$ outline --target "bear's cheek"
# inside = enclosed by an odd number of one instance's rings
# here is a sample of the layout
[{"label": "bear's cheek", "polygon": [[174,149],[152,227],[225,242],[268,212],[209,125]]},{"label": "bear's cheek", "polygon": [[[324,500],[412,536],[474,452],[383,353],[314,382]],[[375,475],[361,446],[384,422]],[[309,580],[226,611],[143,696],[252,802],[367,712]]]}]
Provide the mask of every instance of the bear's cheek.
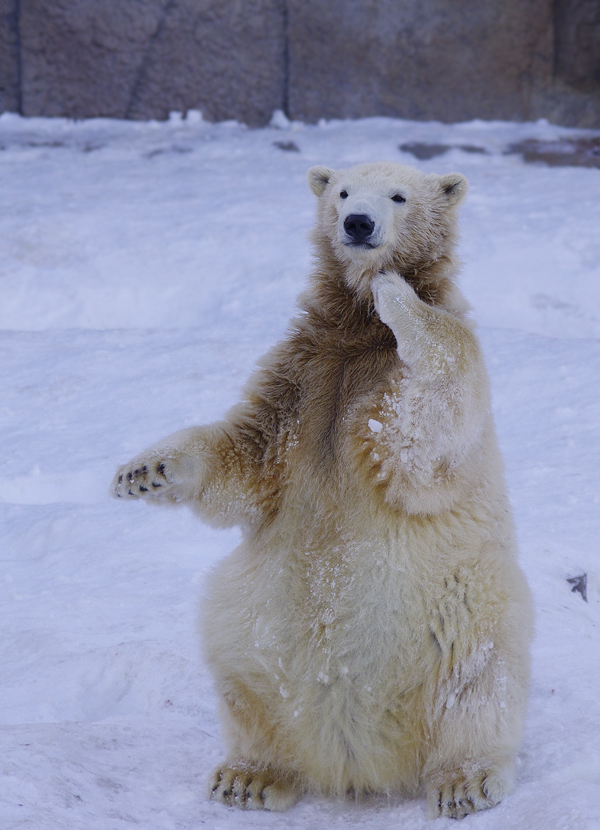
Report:
[{"label": "bear's cheek", "polygon": [[339,235],[340,215],[336,205],[329,205],[326,211],[324,212],[322,220],[322,227],[326,232],[331,241],[335,244],[337,243]]},{"label": "bear's cheek", "polygon": [[419,229],[415,232],[409,217],[402,217],[396,219],[392,227],[389,232],[388,241],[388,248],[393,249],[394,255],[399,255],[404,259],[411,260],[415,258],[419,259],[427,256],[433,241],[433,235],[429,233],[427,229]]}]

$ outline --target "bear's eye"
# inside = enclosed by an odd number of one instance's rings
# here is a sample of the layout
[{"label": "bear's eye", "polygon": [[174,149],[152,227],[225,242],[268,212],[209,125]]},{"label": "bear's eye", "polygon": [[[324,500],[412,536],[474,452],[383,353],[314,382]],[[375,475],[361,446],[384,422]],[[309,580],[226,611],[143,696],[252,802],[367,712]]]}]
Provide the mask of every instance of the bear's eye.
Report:
[{"label": "bear's eye", "polygon": [[345,199],[348,197],[348,194],[346,190],[342,190],[340,193],[340,198]]},{"label": "bear's eye", "polygon": [[392,196],[392,201],[396,202],[397,203],[405,203],[406,201],[405,197],[404,197],[400,194],[394,194],[396,195]]}]

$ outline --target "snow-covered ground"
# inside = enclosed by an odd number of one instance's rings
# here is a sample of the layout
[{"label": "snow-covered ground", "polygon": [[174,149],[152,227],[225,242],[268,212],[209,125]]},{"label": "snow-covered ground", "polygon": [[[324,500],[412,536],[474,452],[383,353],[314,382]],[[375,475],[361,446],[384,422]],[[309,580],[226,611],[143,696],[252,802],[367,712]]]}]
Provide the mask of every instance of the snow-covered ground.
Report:
[{"label": "snow-covered ground", "polygon": [[[521,559],[534,595],[537,619],[530,709],[515,793],[494,810],[466,819],[472,830],[599,830],[600,821],[600,170],[525,164],[508,146],[528,138],[551,140],[584,134],[547,125],[474,122],[452,126],[378,119],[307,126],[276,117],[270,128],[252,131],[232,122],[210,126],[195,113],[163,123],[80,122],[0,116],[0,730],[0,827],[69,830],[205,828],[209,830],[350,828],[420,830],[430,827],[424,802],[374,798],[360,804],[305,798],[287,814],[241,813],[206,800],[204,779],[222,756],[215,697],[198,649],[194,619],[206,572],[237,543],[238,533],[211,531],[186,512],[112,501],[106,493],[115,466],[174,429],[218,418],[235,400],[257,357],[282,335],[311,265],[309,234],[314,206],[304,175],[315,162],[339,167],[374,159],[397,160],[441,173],[457,169],[469,176],[471,191],[462,212],[462,285],[474,309],[492,380],[494,406],[521,546]],[[412,143],[453,147],[421,162],[399,146]],[[584,573],[588,576],[588,603],[565,580]]]}]

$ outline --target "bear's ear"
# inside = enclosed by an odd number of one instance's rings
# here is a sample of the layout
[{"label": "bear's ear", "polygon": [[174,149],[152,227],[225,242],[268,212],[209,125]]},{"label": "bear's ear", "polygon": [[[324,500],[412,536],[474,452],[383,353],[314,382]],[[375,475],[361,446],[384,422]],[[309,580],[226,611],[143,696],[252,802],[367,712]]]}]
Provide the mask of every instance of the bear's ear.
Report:
[{"label": "bear's ear", "polygon": [[453,206],[459,204],[464,198],[468,190],[468,181],[461,173],[451,173],[439,177],[439,185],[448,204]]},{"label": "bear's ear", "polygon": [[309,169],[307,176],[307,181],[312,192],[319,197],[321,196],[335,171],[330,168],[319,165]]}]

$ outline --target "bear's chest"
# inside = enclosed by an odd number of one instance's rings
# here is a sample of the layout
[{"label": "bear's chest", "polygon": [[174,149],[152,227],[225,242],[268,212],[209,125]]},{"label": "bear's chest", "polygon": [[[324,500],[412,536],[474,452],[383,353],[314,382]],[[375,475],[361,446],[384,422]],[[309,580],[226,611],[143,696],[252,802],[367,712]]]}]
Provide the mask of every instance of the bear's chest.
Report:
[{"label": "bear's chest", "polygon": [[329,470],[343,462],[349,434],[355,432],[363,412],[367,412],[402,376],[402,365],[394,348],[383,347],[379,348],[344,350],[331,350],[307,362],[299,384],[299,396],[296,435],[299,451],[300,460],[308,460],[321,472]]}]

